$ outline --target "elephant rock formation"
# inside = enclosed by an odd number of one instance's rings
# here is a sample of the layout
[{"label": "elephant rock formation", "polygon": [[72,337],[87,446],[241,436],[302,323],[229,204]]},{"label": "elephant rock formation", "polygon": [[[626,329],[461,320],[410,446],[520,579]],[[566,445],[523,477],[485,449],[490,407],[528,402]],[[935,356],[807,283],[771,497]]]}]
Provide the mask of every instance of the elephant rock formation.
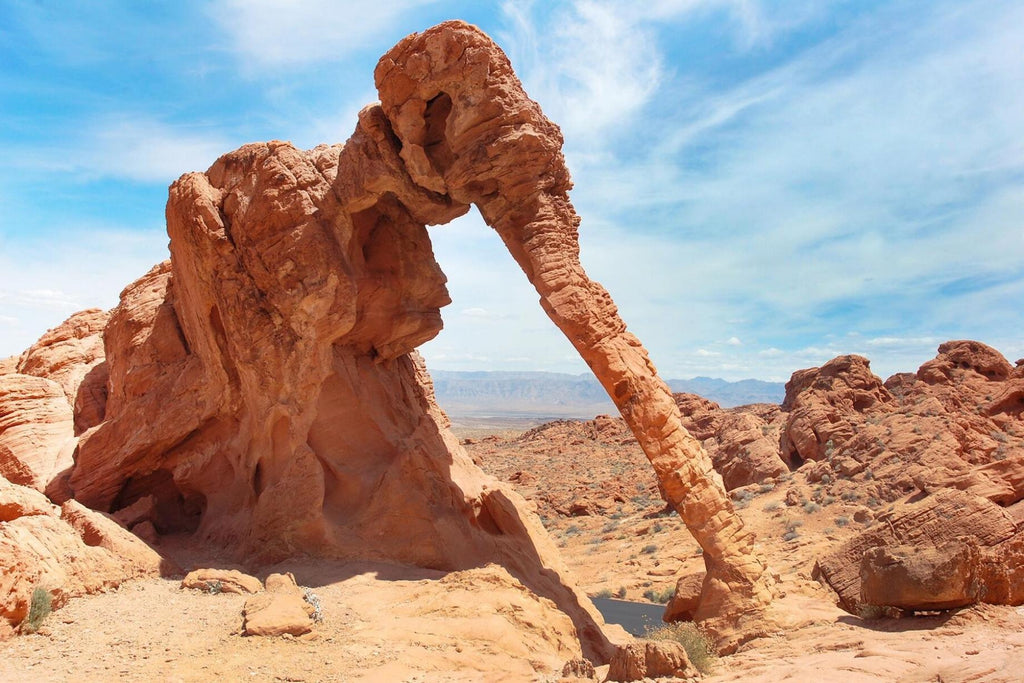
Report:
[{"label": "elephant rock formation", "polygon": [[[115,513],[145,500],[157,533],[187,532],[233,549],[250,561],[274,561],[297,553],[393,561],[446,570],[500,563],[533,591],[552,600],[573,619],[587,655],[606,662],[611,651],[595,609],[568,581],[557,552],[520,497],[478,471],[450,433],[415,347],[437,335],[442,326],[439,309],[450,301],[425,225],[446,223],[476,205],[537,289],[544,310],[577,348],[615,402],[650,460],[665,494],[704,549],[707,571],[697,615],[727,650],[753,629],[772,596],[771,579],[702,448],[682,426],[679,410],[641,345],[626,329],[607,291],[587,277],[579,261],[578,218],[567,196],[571,183],[561,152],[561,132],[526,95],[503,52],[481,31],[461,22],[448,22],[403,40],[381,59],[374,74],[381,102],[360,112],[357,128],[347,143],[301,151],[284,142],[250,144],[220,158],[206,173],[187,173],[171,186],[166,212],[171,256],[125,290],[103,331],[104,359],[73,376],[91,393],[54,418],[70,438],[79,426],[73,465],[57,477],[69,496],[94,509]],[[69,388],[60,380],[37,391],[57,395]]]}]

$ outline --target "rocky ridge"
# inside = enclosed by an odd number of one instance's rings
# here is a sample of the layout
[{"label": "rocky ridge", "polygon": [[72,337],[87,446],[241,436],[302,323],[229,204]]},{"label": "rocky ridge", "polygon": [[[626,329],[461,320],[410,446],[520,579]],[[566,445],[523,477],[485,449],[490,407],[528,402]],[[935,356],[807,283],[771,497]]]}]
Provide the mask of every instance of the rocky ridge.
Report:
[{"label": "rocky ridge", "polygon": [[[905,609],[936,607],[914,597],[912,580],[904,581],[903,599],[872,594],[884,565],[911,577],[925,571],[900,559],[941,549],[961,559],[946,570],[964,578],[956,601],[1021,604],[1021,595],[1008,588],[1024,560],[1018,556],[1024,510],[1020,482],[1024,429],[1019,392],[1024,363],[1011,365],[994,349],[978,342],[954,341],[940,345],[937,356],[917,372],[897,375],[884,382],[872,374],[867,359],[845,355],[816,368],[795,372],[782,406],[759,404],[724,410],[697,395],[676,394],[686,428],[704,444],[743,515],[757,507],[762,516],[746,519],[758,532],[763,551],[783,575],[799,561],[792,546],[807,547],[805,577],[818,576],[847,610],[858,613],[864,604],[884,604]],[[472,438],[466,448],[485,469],[518,487],[568,548],[573,567],[591,592],[615,591],[634,598],[676,591],[668,611],[691,619],[701,583],[699,564],[692,561],[700,550],[677,536],[663,514],[664,503],[656,486],[637,465],[643,457],[621,419],[603,416],[587,421],[556,421],[511,438]],[[632,563],[631,577],[586,568],[592,542],[612,543],[636,535],[654,549],[648,556],[624,545],[621,553],[596,564]],[[658,563],[665,553],[680,562],[666,574]],[[935,525],[924,524],[921,511],[934,509]],[[862,574],[871,601],[861,600]],[[863,558],[874,551],[876,559],[862,567]],[[989,526],[1001,531],[986,536]]]}]

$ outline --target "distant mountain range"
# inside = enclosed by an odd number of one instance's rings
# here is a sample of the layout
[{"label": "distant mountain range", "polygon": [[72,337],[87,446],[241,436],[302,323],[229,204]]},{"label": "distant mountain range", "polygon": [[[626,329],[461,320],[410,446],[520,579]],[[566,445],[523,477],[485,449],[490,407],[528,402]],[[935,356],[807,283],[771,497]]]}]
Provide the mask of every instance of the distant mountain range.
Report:
[{"label": "distant mountain range", "polygon": [[[615,408],[594,376],[542,372],[436,371],[431,372],[438,402],[445,411],[454,416],[487,416],[592,417],[598,414],[615,412]],[[782,403],[785,383],[750,379],[734,382],[704,376],[688,380],[667,380],[673,392],[695,393],[727,407],[755,403]]]}]

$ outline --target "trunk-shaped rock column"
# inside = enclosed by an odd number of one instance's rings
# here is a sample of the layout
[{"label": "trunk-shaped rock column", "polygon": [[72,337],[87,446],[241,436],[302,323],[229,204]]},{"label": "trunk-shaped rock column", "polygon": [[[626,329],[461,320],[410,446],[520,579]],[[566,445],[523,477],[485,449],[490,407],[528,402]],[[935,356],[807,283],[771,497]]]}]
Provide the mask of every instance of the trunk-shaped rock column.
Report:
[{"label": "trunk-shaped rock column", "polygon": [[736,513],[707,454],[683,426],[668,386],[659,377],[640,341],[626,329],[609,294],[587,276],[579,260],[578,227],[580,221],[567,196],[572,184],[561,151],[562,133],[525,94],[506,57],[483,32],[462,22],[449,22],[404,39],[379,61],[375,76],[383,108],[401,145],[401,155],[415,183],[460,202],[477,204],[485,221],[496,230],[539,294],[543,308],[589,364],[631,428],[653,466],[664,491],[704,551],[707,573],[697,616],[725,652],[763,629],[762,614],[773,596],[771,575],[754,551],[754,537]]}]

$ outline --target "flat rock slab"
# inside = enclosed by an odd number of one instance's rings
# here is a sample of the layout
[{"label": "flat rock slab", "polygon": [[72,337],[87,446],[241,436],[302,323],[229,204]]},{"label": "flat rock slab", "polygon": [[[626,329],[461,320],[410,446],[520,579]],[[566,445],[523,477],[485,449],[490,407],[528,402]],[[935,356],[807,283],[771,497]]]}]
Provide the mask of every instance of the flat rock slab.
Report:
[{"label": "flat rock slab", "polygon": [[250,597],[246,602],[243,611],[243,635],[256,636],[277,636],[286,635],[298,636],[311,632],[313,627],[312,606],[304,600],[302,591],[296,584],[293,575],[289,574],[273,574],[268,577],[266,583],[267,592]]},{"label": "flat rock slab", "polygon": [[181,588],[194,589],[209,592],[221,592],[241,594],[253,594],[262,592],[263,584],[256,578],[236,570],[208,569],[196,569],[189,573],[181,583]]}]

